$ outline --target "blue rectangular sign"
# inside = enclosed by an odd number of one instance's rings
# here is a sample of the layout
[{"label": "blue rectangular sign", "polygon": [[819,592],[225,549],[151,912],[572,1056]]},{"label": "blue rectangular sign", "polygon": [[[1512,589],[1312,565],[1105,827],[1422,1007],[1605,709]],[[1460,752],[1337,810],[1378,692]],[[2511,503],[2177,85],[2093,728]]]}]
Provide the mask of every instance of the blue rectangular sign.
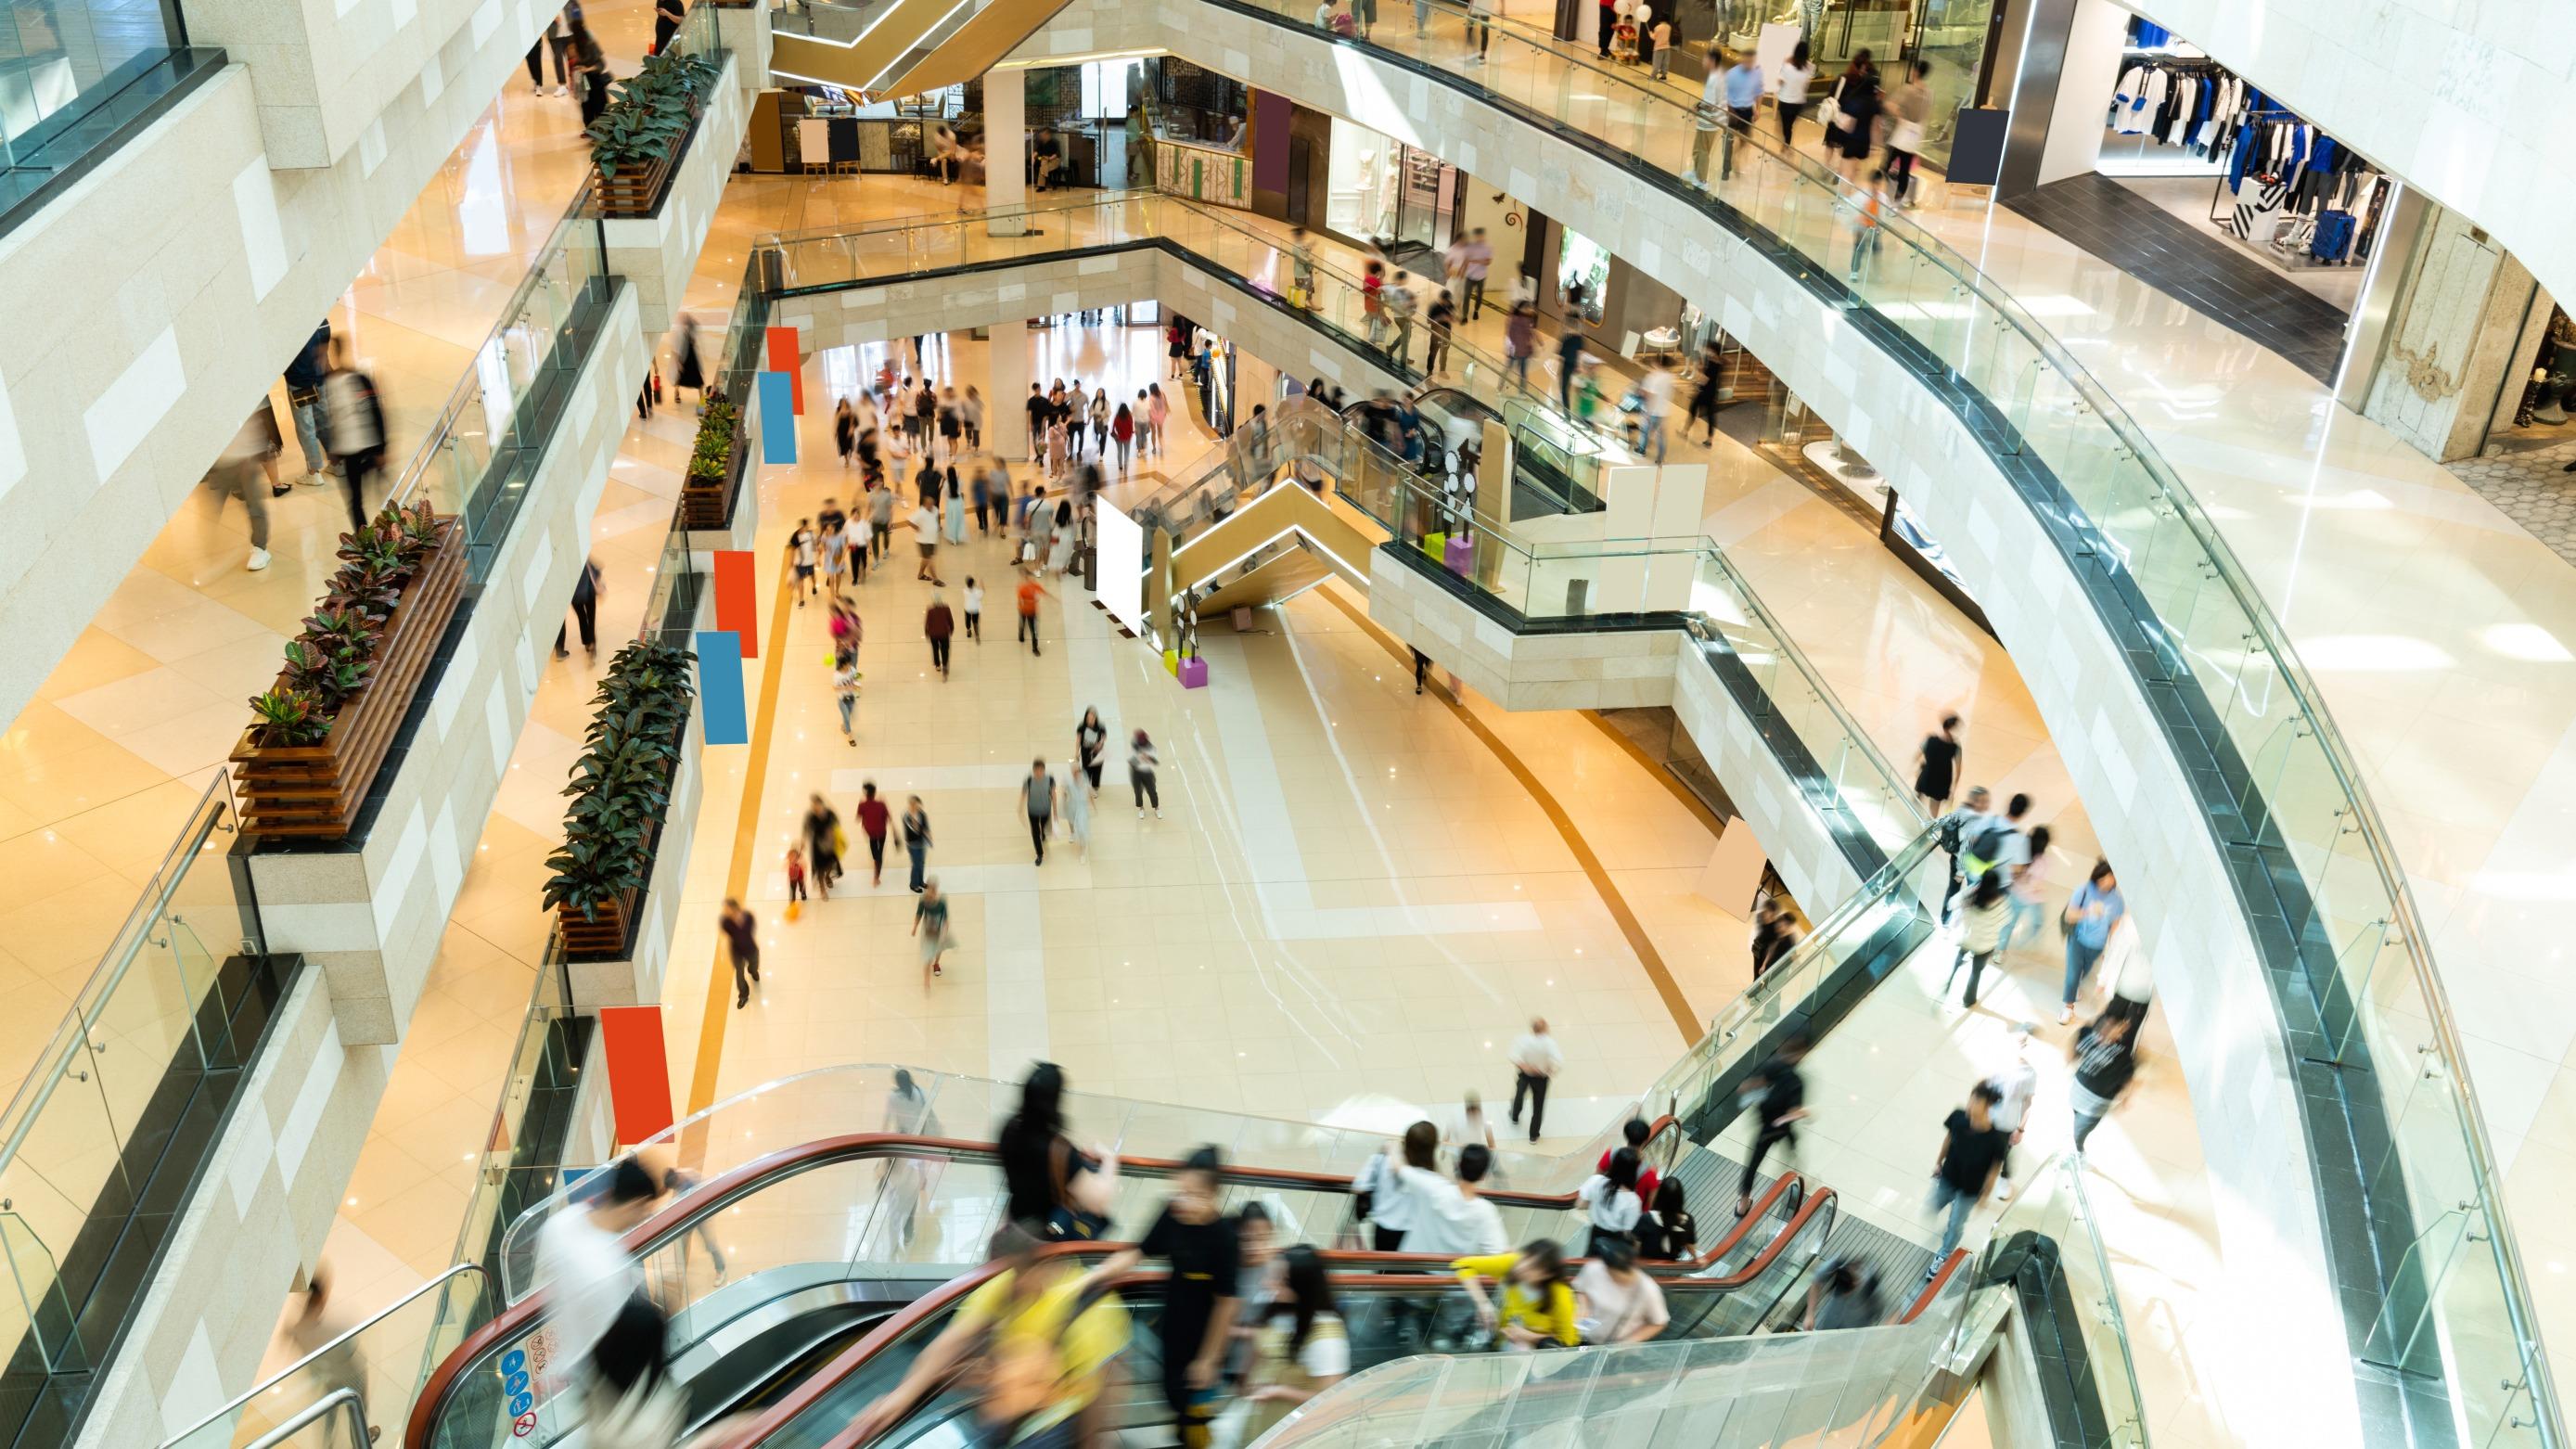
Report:
[{"label": "blue rectangular sign", "polygon": [[749,738],[740,634],[733,631],[699,631],[696,636],[703,743],[708,746],[748,744]]}]

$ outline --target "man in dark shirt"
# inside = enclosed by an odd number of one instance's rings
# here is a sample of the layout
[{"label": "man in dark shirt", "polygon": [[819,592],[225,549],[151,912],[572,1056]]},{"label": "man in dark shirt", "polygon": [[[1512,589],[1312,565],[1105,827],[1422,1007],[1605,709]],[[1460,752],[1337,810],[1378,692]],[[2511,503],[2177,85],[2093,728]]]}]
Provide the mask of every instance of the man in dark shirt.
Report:
[{"label": "man in dark shirt", "polygon": [[1164,1394],[1178,1421],[1183,1449],[1206,1449],[1216,1404],[1219,1372],[1239,1307],[1240,1256],[1237,1229],[1219,1210],[1219,1156],[1212,1146],[1195,1150],[1174,1180],[1174,1193],[1137,1248],[1114,1256],[1101,1272],[1109,1279],[1129,1270],[1140,1257],[1163,1258],[1171,1265],[1164,1307],[1158,1323]]},{"label": "man in dark shirt", "polygon": [[1811,1045],[1804,1033],[1795,1033],[1785,1040],[1777,1054],[1739,1088],[1737,1112],[1754,1105],[1759,1110],[1757,1137],[1740,1178],[1737,1217],[1749,1210],[1760,1165],[1773,1146],[1786,1141],[1794,1148],[1794,1124],[1806,1115],[1803,1105],[1803,1079],[1797,1067]]},{"label": "man in dark shirt", "polygon": [[2080,1157],[2092,1131],[2126,1090],[2135,1073],[2134,1019],[2124,1014],[2108,1013],[2080,1031],[2074,1044],[2074,1072],[2069,1094],[2074,1120],[2074,1147]]},{"label": "man in dark shirt", "polygon": [[871,781],[862,784],[863,798],[854,811],[867,839],[872,859],[872,885],[881,884],[884,855],[890,827],[890,811],[885,802],[878,797],[876,786]]},{"label": "man in dark shirt", "polygon": [[1025,406],[1028,421],[1029,461],[1035,464],[1039,459],[1047,426],[1053,414],[1053,405],[1037,384],[1033,382]]},{"label": "man in dark shirt", "polygon": [[726,940],[737,987],[737,1010],[748,1003],[750,983],[759,981],[759,964],[756,933],[756,917],[744,908],[738,899],[729,898],[724,901],[720,918],[720,929]]},{"label": "man in dark shirt", "polygon": [[1965,1109],[1954,1109],[1943,1122],[1945,1137],[1934,1167],[1933,1210],[1947,1212],[1943,1234],[1933,1262],[1925,1276],[1928,1282],[1958,1245],[1970,1210],[1984,1202],[2010,1148],[2010,1135],[1994,1127],[1990,1112],[2001,1096],[1992,1082],[1981,1081],[1973,1090]]}]

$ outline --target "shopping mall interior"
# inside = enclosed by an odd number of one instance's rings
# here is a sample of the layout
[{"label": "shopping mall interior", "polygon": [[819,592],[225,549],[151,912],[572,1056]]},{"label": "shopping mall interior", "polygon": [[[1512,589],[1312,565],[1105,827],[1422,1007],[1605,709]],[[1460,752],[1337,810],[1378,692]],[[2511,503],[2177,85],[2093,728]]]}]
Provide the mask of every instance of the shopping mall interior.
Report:
[{"label": "shopping mall interior", "polygon": [[2576,872],[2576,196],[2536,156],[2576,77],[2569,25],[2530,0],[1559,0],[129,0],[31,0],[0,39],[0,879],[0,1072],[12,1094],[0,1132],[0,1445],[185,1449],[977,1445],[1367,1449],[1533,1445],[2563,1449],[2575,1360],[2576,1014],[2557,924]]}]

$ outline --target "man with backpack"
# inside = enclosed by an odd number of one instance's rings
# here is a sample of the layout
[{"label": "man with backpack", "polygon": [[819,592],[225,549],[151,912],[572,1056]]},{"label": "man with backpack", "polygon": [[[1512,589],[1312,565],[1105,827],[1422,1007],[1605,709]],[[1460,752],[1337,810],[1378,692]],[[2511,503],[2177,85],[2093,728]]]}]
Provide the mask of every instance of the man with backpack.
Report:
[{"label": "man with backpack", "polygon": [[1961,806],[1940,817],[1935,825],[1939,847],[1949,855],[1950,868],[1939,914],[1944,922],[1948,919],[1951,907],[1964,881],[1962,859],[1971,836],[1981,831],[1990,816],[1990,792],[1982,785],[1968,791]]},{"label": "man with backpack", "polygon": [[2032,804],[2026,792],[2011,796],[2002,816],[1988,816],[1967,834],[1964,850],[1956,857],[1964,885],[1972,887],[1991,871],[2002,869],[2004,883],[2008,885],[2016,872],[2030,862],[2029,840],[2021,824]]}]

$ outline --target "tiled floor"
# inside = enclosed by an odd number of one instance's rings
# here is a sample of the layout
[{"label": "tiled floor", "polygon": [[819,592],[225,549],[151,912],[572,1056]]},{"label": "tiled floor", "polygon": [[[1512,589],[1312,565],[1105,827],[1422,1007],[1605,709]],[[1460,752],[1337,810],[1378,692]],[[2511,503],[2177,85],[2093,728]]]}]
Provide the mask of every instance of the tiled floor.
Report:
[{"label": "tiled floor", "polygon": [[2122,183],[2093,172],[2055,182],[2004,204],[2112,265],[2265,346],[2320,381],[2331,381],[2340,357],[2349,313],[2296,284],[2203,227],[2193,227]]},{"label": "tiled floor", "polygon": [[2576,563],[2576,471],[2576,440],[2538,448],[2499,451],[2449,464],[2450,471],[2494,507],[2570,563]]}]

